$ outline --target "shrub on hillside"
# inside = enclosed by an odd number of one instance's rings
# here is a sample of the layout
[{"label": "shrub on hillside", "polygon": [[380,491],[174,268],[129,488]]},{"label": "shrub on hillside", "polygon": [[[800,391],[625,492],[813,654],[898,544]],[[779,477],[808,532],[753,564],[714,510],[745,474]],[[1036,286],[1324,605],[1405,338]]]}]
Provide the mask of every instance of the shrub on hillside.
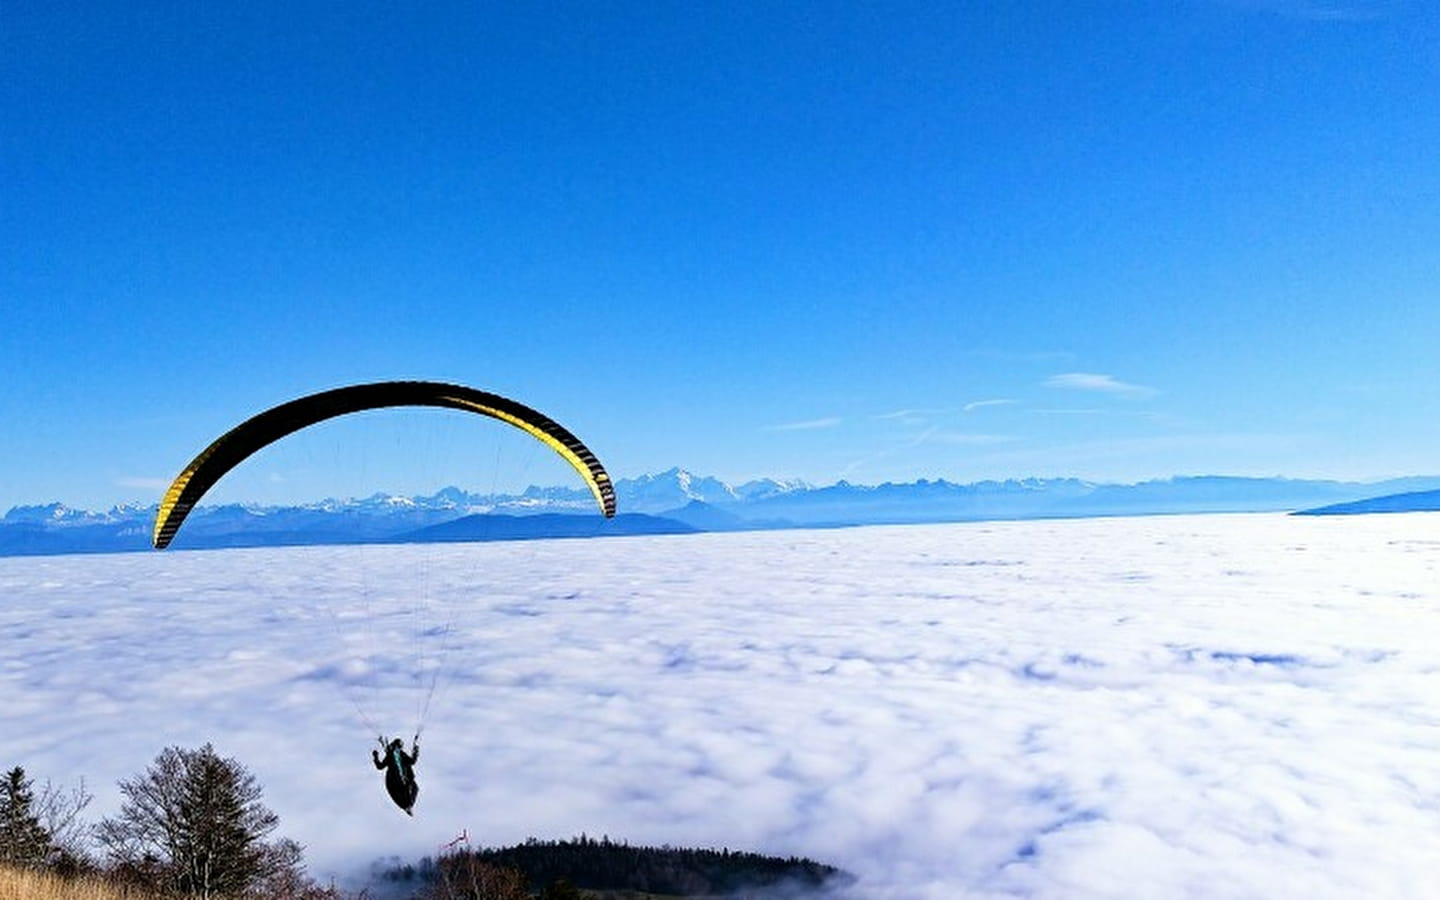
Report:
[{"label": "shrub on hillside", "polygon": [[526,877],[517,869],[493,865],[476,859],[472,854],[462,853],[443,856],[436,862],[434,880],[417,895],[423,900],[530,900]]}]

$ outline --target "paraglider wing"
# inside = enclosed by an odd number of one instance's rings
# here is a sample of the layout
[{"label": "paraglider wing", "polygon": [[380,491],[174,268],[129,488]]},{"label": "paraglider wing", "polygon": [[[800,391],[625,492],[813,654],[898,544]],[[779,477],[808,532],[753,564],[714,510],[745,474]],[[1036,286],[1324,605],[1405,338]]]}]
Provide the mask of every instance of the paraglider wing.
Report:
[{"label": "paraglider wing", "polygon": [[457,409],[487,416],[514,425],[552,448],[576,469],[592,492],[604,516],[615,516],[615,495],[609,476],[594,454],[568,430],[536,410],[498,395],[459,385],[418,381],[394,381],[349,386],[314,394],[276,406],[245,421],[210,444],[173,481],[158,507],[152,539],[155,549],[166,548],[195,504],[223,475],[258,450],[294,432],[327,419],[369,409],[412,406],[430,406]]}]

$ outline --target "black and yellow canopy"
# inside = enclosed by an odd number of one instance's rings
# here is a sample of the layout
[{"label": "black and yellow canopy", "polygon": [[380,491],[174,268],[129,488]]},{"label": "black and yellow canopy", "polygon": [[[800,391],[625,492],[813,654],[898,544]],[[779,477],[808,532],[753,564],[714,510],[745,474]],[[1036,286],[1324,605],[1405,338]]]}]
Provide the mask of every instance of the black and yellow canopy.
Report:
[{"label": "black and yellow canopy", "polygon": [[271,408],[243,422],[211,443],[177,476],[164,495],[157,512],[152,541],[157,550],[166,548],[195,504],[225,474],[259,449],[303,428],[334,417],[365,410],[390,407],[429,406],[455,409],[488,416],[515,426],[551,447],[577,470],[591,490],[604,516],[615,516],[615,495],[609,476],[594,454],[571,432],[538,411],[499,395],[455,384],[420,381],[391,381],[349,386],[313,394]]}]

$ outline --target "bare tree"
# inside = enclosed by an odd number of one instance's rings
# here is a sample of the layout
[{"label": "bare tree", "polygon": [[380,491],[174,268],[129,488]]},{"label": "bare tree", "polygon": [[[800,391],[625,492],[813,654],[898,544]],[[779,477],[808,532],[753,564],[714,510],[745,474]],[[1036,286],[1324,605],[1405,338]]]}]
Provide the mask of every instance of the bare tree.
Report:
[{"label": "bare tree", "polygon": [[91,801],[92,796],[87,790],[83,779],[69,789],[56,785],[47,779],[40,789],[34,805],[36,818],[49,836],[52,852],[51,865],[62,869],[79,867],[87,859],[85,840],[89,830],[80,815]]},{"label": "bare tree", "polygon": [[203,898],[258,895],[274,884],[305,882],[299,864],[300,847],[292,841],[265,842],[278,823],[278,817],[260,802],[261,790],[254,776],[234,759],[220,757],[208,743],[197,751],[173,747],[163,750],[143,775],[119,783],[125,799],[118,817],[101,821],[96,833],[115,867],[136,877],[162,880],[160,887]]}]

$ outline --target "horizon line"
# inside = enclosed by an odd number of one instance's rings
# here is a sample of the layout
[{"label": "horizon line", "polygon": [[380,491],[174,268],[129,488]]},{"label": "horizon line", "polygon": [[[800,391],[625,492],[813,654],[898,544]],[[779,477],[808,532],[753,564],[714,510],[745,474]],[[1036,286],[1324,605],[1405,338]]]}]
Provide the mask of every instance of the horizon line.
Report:
[{"label": "horizon line", "polygon": [[[765,481],[786,485],[799,485],[792,490],[814,491],[837,487],[877,488],[891,486],[942,484],[962,487],[990,484],[1037,482],[1078,482],[1101,487],[1130,487],[1161,482],[1204,479],[1370,485],[1409,480],[1440,479],[1440,474],[1415,473],[1367,478],[1306,477],[1277,474],[1260,476],[1217,473],[1177,473],[1134,480],[1094,479],[1078,475],[1016,476],[959,481],[950,478],[921,476],[909,481],[855,482],[842,477],[830,483],[813,483],[801,478],[757,477],[735,482],[712,475],[699,475],[684,467],[675,466],[661,472],[617,479],[615,487],[673,473],[689,475],[702,480],[713,480],[730,489]],[[569,491],[581,496],[589,497],[584,488],[564,485],[530,485],[518,492],[474,491],[448,483],[427,494],[408,494],[377,490],[362,496],[332,497],[277,503],[241,500],[201,505],[207,508],[234,506],[256,509],[275,509],[298,508],[329,503],[348,503],[374,499],[429,500],[451,490],[459,491],[469,498],[522,499],[534,492]],[[135,500],[116,502],[101,510],[71,505],[63,500],[13,504],[5,510],[4,517],[15,511],[56,507],[85,513],[126,509],[149,509],[159,506],[159,497],[151,501]]]}]

